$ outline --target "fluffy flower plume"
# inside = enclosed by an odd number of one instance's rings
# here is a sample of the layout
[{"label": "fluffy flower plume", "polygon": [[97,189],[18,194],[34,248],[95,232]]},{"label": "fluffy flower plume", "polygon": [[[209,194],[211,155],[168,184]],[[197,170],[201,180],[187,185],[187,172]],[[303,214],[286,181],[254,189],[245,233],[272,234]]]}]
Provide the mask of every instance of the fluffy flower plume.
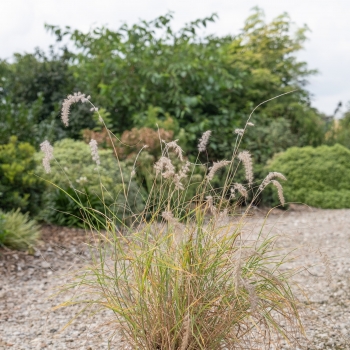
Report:
[{"label": "fluffy flower plume", "polygon": [[283,193],[283,188],[281,184],[276,180],[271,180],[271,182],[277,189],[278,195],[280,202],[282,205],[283,206],[285,205],[285,201]]},{"label": "fluffy flower plume", "polygon": [[98,151],[97,141],[93,139],[92,138],[89,144],[91,151],[91,153],[93,161],[95,161],[97,165],[100,165],[100,160],[99,156]]},{"label": "fluffy flower plume", "polygon": [[189,172],[190,168],[190,162],[186,161],[179,172],[179,173],[174,175],[174,179],[175,189],[179,190],[183,190],[184,188],[182,182],[181,184],[181,180],[187,177],[187,173]]},{"label": "fluffy flower plume", "polygon": [[219,221],[223,221],[227,219],[228,219],[228,209],[226,208],[221,212],[219,213],[218,218]]},{"label": "fluffy flower plume", "polygon": [[239,136],[243,136],[244,132],[244,129],[235,129],[235,134],[238,134]]},{"label": "fluffy flower plume", "polygon": [[183,151],[179,145],[177,144],[178,140],[175,140],[171,142],[167,143],[163,140],[163,141],[168,149],[173,149],[178,158],[182,161],[183,161]]},{"label": "fluffy flower plume", "polygon": [[167,221],[172,221],[174,218],[173,213],[170,211],[163,211],[161,215],[163,219],[165,219]]},{"label": "fluffy flower plume", "polygon": [[246,178],[248,182],[248,183],[250,186],[253,182],[253,167],[252,163],[251,154],[248,152],[250,151],[243,151],[238,154],[238,159],[242,162],[245,169]]},{"label": "fluffy flower plume", "polygon": [[184,319],[183,324],[184,335],[182,339],[180,350],[184,350],[188,349],[188,345],[190,341],[191,335],[191,321],[190,316],[188,311]]},{"label": "fluffy flower plume", "polygon": [[176,219],[171,211],[163,211],[161,215],[164,220],[176,226],[180,225],[179,224],[178,220]]},{"label": "fluffy flower plume", "polygon": [[77,92],[79,93],[75,93],[72,95],[68,95],[66,99],[64,99],[62,106],[61,114],[61,118],[63,123],[66,127],[69,125],[69,114],[71,105],[80,101],[83,103],[87,102],[90,98],[90,96],[85,97],[85,94],[81,94],[81,92]]},{"label": "fluffy flower plume", "polygon": [[244,197],[247,198],[248,196],[248,192],[245,187],[241,184],[237,183],[235,183],[233,187],[230,189],[231,193],[231,198],[234,198],[236,190]]},{"label": "fluffy flower plume", "polygon": [[199,140],[198,147],[199,152],[204,152],[209,141],[209,139],[211,135],[211,131],[209,130],[205,132],[204,132],[202,136]]},{"label": "fluffy flower plume", "polygon": [[212,196],[208,196],[206,197],[207,201],[208,207],[211,213],[215,215],[217,211],[217,209],[214,205],[213,201],[213,197]]},{"label": "fluffy flower plume", "polygon": [[250,122],[248,122],[247,125],[250,126],[254,126],[254,124]]},{"label": "fluffy flower plume", "polygon": [[82,176],[78,179],[76,179],[76,182],[80,184],[82,184],[88,182],[88,179],[84,176]]},{"label": "fluffy flower plume", "polygon": [[[173,177],[175,174],[175,168],[172,163],[170,159],[164,156],[163,156],[155,163],[154,168],[156,171],[157,176],[160,172],[162,176],[167,179]],[[164,172],[162,171],[165,170]]]},{"label": "fluffy flower plume", "polygon": [[40,144],[40,148],[43,153],[44,153],[43,164],[46,173],[51,173],[50,160],[53,159],[53,148],[50,144],[49,141],[46,140]]},{"label": "fluffy flower plume", "polygon": [[242,279],[243,286],[245,287],[248,293],[249,297],[250,306],[253,313],[255,311],[258,305],[258,300],[259,300],[255,289],[253,284],[250,284],[248,280],[246,280]]},{"label": "fluffy flower plume", "polygon": [[213,162],[213,166],[208,169],[210,170],[207,176],[207,177],[210,182],[213,178],[216,172],[221,168],[231,163],[229,162],[231,161],[224,160],[217,162]]},{"label": "fluffy flower plume", "polygon": [[270,183],[272,179],[277,178],[279,178],[286,181],[287,180],[285,176],[282,174],[278,172],[270,172],[265,178],[259,187],[260,192],[261,191]]}]

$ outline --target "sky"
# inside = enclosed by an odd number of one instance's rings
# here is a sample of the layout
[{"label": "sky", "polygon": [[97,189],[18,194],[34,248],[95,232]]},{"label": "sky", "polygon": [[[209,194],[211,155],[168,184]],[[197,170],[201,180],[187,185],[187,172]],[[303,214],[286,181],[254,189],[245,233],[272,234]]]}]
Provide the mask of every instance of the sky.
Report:
[{"label": "sky", "polygon": [[58,25],[62,27],[68,25],[75,29],[86,31],[93,26],[106,25],[113,29],[117,29],[123,22],[130,24],[136,23],[140,19],[151,20],[170,11],[174,12],[174,28],[180,28],[184,23],[216,13],[220,17],[214,24],[210,24],[206,30],[206,34],[238,34],[253,7],[258,6],[264,10],[268,21],[284,12],[288,13],[297,27],[307,24],[310,29],[304,51],[298,54],[299,59],[307,62],[309,68],[318,70],[319,74],[309,79],[308,90],[313,94],[312,105],[328,115],[332,115],[339,101],[343,103],[342,111],[346,110],[346,106],[350,99],[350,0],[344,0],[170,0],[31,0],[0,0],[0,59],[10,59],[15,52],[23,53],[33,51],[36,46],[46,50],[49,45],[54,43],[54,37],[45,31],[44,24]]}]

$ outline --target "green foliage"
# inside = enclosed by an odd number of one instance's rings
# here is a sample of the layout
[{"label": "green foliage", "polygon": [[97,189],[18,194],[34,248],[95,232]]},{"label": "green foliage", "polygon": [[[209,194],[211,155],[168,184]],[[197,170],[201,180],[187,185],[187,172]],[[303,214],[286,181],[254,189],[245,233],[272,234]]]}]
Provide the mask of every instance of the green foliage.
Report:
[{"label": "green foliage", "polygon": [[33,175],[36,164],[34,159],[35,149],[29,143],[23,142],[18,142],[16,137],[12,135],[8,144],[0,145],[0,208],[6,211],[10,211],[12,209],[19,208],[23,211],[29,211],[34,215],[39,209],[41,200],[40,197],[43,190],[43,185],[38,178]]},{"label": "green foliage", "polygon": [[[343,208],[350,208],[350,150],[338,144],[331,146],[321,146],[316,148],[308,147],[301,148],[293,147],[275,157],[269,164],[269,170],[277,171],[282,173],[286,176],[288,181],[283,183],[284,191],[287,201],[306,203],[308,205],[321,208],[330,208],[334,209]],[[277,204],[277,196],[273,195],[273,204]]]},{"label": "green foliage", "polygon": [[95,227],[98,227],[99,221],[104,220],[103,215],[105,212],[105,207],[100,197],[89,191],[88,187],[86,187],[83,192],[79,192],[71,188],[68,188],[63,191],[57,188],[54,193],[50,197],[48,203],[50,206],[50,213],[46,212],[43,216],[45,220],[61,226],[76,227],[84,227],[84,223],[88,222],[93,223]]},{"label": "green foliage", "polygon": [[[181,129],[186,130],[185,134],[191,153],[196,155],[196,142],[201,133],[209,129],[213,130],[213,136],[208,150],[209,158],[215,160],[229,156],[234,143],[233,130],[242,126],[252,108],[263,101],[293,89],[297,91],[260,107],[253,119],[264,148],[253,147],[254,159],[261,164],[271,157],[276,150],[284,150],[291,144],[299,146],[318,145],[323,141],[323,121],[318,112],[310,106],[309,93],[305,90],[306,78],[316,72],[307,68],[306,63],[297,61],[296,53],[301,49],[306,38],[306,26],[292,32],[292,22],[285,13],[266,24],[262,10],[255,9],[252,15],[248,18],[242,31],[238,36],[201,36],[201,29],[215,20],[215,15],[188,24],[177,32],[172,29],[172,15],[168,14],[149,22],[145,21],[131,26],[125,24],[116,31],[103,27],[94,29],[86,33],[68,28],[64,30],[53,26],[47,26],[59,39],[68,38],[75,47],[71,69],[79,83],[80,89],[92,95],[97,105],[104,106],[109,113],[111,131],[119,134],[134,127],[148,126],[154,128],[170,118],[175,122],[171,129],[176,133]],[[273,123],[279,125],[279,139],[274,141],[265,128]],[[247,138],[244,145],[250,150],[251,138]]]},{"label": "green foliage", "polygon": [[341,119],[336,119],[332,121],[331,126],[326,135],[327,143],[331,145],[338,143],[350,149],[350,104],[348,110],[343,116]]},{"label": "green foliage", "polygon": [[66,137],[79,137],[81,128],[92,128],[95,124],[90,113],[86,107],[80,105],[73,108],[72,113],[75,117],[69,130],[65,129],[60,120],[61,101],[66,97],[67,93],[74,90],[76,82],[68,67],[71,55],[64,49],[61,54],[54,53],[52,49],[49,56],[38,50],[31,54],[15,54],[12,63],[5,61],[0,61],[0,112],[0,143],[7,143],[10,135],[16,135],[20,141],[25,141],[37,146],[45,139],[57,140]]},{"label": "green foliage", "polygon": [[[103,213],[111,211],[109,214],[119,217],[124,211],[130,215],[133,212],[142,209],[143,200],[140,192],[134,181],[130,179],[131,168],[129,168],[122,162],[120,163],[123,173],[124,187],[122,180],[121,173],[116,166],[117,161],[114,156],[111,150],[100,150],[99,154],[101,161],[101,166],[97,167],[92,160],[89,146],[81,141],[76,141],[69,139],[65,139],[54,143],[54,156],[56,161],[51,163],[51,174],[44,174],[44,170],[40,164],[35,172],[57,186],[48,186],[44,195],[45,209],[40,216],[43,220],[61,225],[74,226],[79,226],[83,225],[81,219],[85,214],[81,211],[82,206],[95,209]],[[124,191],[128,186],[130,180],[128,195],[129,206],[125,208]],[[36,157],[41,160],[42,154],[38,153]],[[67,193],[62,193],[56,188],[59,187]],[[67,213],[71,215],[63,215],[62,212]]]},{"label": "green foliage", "polygon": [[19,209],[18,210],[5,213],[0,210],[0,247],[5,246],[12,249],[20,250],[24,250],[31,247],[35,245],[39,236],[39,228],[34,220],[29,219],[28,213],[25,214],[21,213]]}]

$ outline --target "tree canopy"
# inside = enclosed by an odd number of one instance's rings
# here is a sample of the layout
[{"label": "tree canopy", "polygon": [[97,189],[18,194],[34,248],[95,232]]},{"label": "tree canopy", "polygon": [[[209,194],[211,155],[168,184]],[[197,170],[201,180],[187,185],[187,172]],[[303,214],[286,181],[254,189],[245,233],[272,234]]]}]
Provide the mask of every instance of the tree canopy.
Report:
[{"label": "tree canopy", "polygon": [[[310,105],[310,94],[305,87],[307,78],[316,72],[307,68],[307,64],[298,60],[296,54],[301,50],[306,39],[307,27],[297,28],[294,32],[291,20],[285,13],[267,23],[262,10],[256,8],[246,21],[242,30],[235,36],[202,35],[201,29],[217,19],[216,15],[194,21],[177,31],[172,30],[172,13],[161,16],[152,21],[145,21],[129,26],[124,24],[117,30],[101,27],[84,32],[66,27],[46,26],[55,35],[59,51],[48,56],[39,51],[32,54],[16,55],[13,64],[2,60],[0,67],[2,77],[0,120],[6,121],[7,131],[2,140],[12,134],[18,134],[19,141],[25,141],[37,134],[32,143],[37,144],[39,139],[51,132],[51,137],[58,139],[65,137],[81,138],[81,129],[95,127],[95,121],[85,106],[75,106],[72,112],[72,127],[66,130],[59,122],[60,103],[67,94],[78,91],[90,94],[97,105],[104,108],[109,117],[110,127],[115,133],[119,134],[134,127],[153,127],[166,121],[177,137],[180,133],[190,152],[195,152],[197,140],[203,131],[212,130],[213,136],[208,151],[209,158],[214,160],[228,156],[235,141],[234,130],[243,126],[253,107],[268,99],[286,92],[295,91],[261,106],[252,117],[255,127],[250,129],[243,145],[253,152],[255,161],[262,164],[275,153],[292,146],[318,145],[323,142],[324,130],[322,115]],[[33,132],[20,134],[19,125],[27,125]]]}]

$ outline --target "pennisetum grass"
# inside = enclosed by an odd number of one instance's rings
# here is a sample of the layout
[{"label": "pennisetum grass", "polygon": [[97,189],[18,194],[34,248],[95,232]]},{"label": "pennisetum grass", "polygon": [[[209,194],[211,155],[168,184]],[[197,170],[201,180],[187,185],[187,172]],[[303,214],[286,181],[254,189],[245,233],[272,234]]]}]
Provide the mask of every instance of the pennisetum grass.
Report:
[{"label": "pennisetum grass", "polygon": [[[195,197],[188,199],[187,190],[196,167],[203,167],[197,161],[190,164],[176,140],[165,144],[161,156],[154,166],[156,177],[142,213],[131,213],[128,204],[128,184],[123,184],[125,200],[123,220],[119,220],[107,206],[104,213],[97,213],[91,208],[82,207],[87,228],[94,232],[95,243],[91,245],[91,263],[65,288],[76,288],[78,292],[71,300],[60,305],[82,304],[87,307],[110,310],[115,319],[110,331],[122,333],[131,348],[152,350],[243,349],[259,349],[270,348],[271,341],[284,340],[294,341],[302,330],[297,304],[289,283],[292,273],[280,269],[287,257],[278,254],[274,248],[276,237],[248,232],[245,228],[251,205],[269,183],[277,187],[280,199],[284,202],[282,186],[275,178],[286,180],[281,173],[270,173],[252,194],[252,201],[239,216],[235,210],[236,204],[242,199],[247,200],[249,192],[253,192],[253,166],[250,152],[239,149],[241,140],[248,127],[254,126],[248,118],[245,128],[236,130],[237,138],[231,159],[217,162],[206,169],[203,181],[198,184]],[[62,109],[62,119],[66,126],[69,121],[69,108],[72,103],[80,101],[91,104],[91,110],[98,111],[89,98],[79,93],[67,98]],[[224,167],[228,168],[223,188],[215,189],[210,184],[216,172]],[[238,166],[244,166],[247,184],[235,183],[234,178]],[[211,133],[207,130],[199,140],[198,152],[205,152]],[[90,144],[93,160],[99,164],[96,141],[92,140]],[[45,143],[42,147],[47,160],[51,159],[46,150],[52,151]],[[118,155],[114,147],[117,162],[119,166]],[[115,136],[108,130],[110,139]]]}]

